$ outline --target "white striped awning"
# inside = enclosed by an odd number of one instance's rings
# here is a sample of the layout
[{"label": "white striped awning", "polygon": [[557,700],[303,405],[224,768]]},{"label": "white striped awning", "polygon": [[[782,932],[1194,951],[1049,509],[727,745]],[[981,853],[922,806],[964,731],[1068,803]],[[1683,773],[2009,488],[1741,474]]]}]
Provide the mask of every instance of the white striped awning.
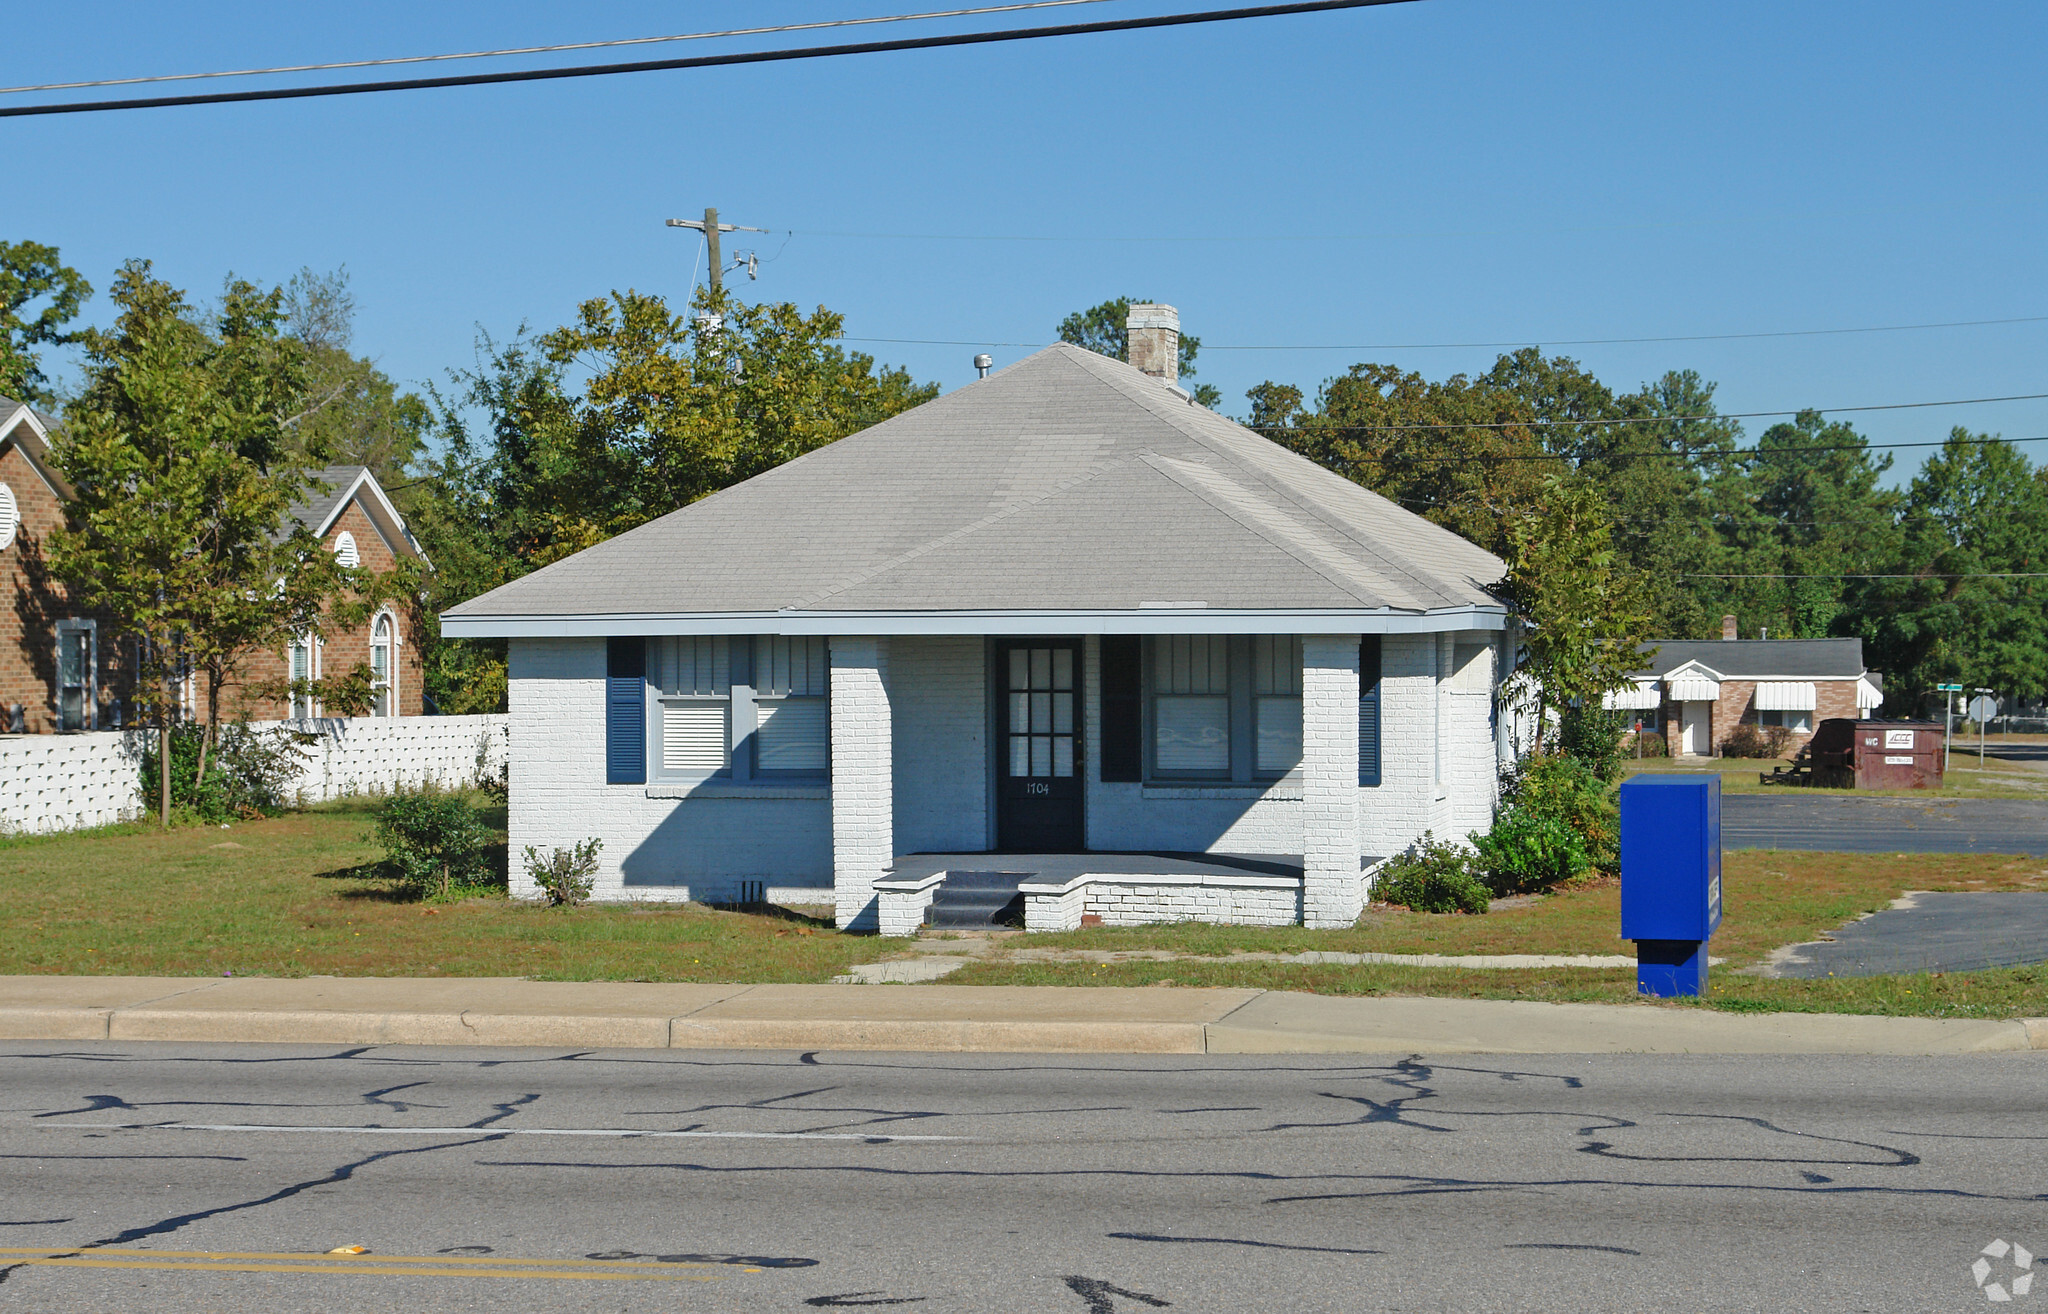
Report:
[{"label": "white striped awning", "polygon": [[1817,709],[1817,690],[1812,682],[1759,682],[1755,690],[1755,707],[1760,710],[1791,711],[1813,711]]},{"label": "white striped awning", "polygon": [[1668,695],[1672,701],[1718,701],[1720,686],[1718,682],[1704,677],[1690,676],[1670,680],[1667,685]]},{"label": "white striped awning", "polygon": [[1631,688],[1606,692],[1601,698],[1604,710],[1653,710],[1660,706],[1661,698],[1654,680],[1638,680]]},{"label": "white striped awning", "polygon": [[1882,705],[1883,693],[1866,679],[1859,679],[1856,691],[1856,704],[1859,711],[1869,711]]}]

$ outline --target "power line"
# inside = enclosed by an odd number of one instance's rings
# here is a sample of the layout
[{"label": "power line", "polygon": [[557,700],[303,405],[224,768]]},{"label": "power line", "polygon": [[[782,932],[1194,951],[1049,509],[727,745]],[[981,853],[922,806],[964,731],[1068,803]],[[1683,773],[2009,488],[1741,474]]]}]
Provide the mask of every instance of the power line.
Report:
[{"label": "power line", "polygon": [[1890,449],[1941,447],[1958,442],[1971,446],[2042,441],[2048,441],[2048,434],[2014,438],[2001,437],[1884,444],[1881,448],[1866,444],[1852,444],[1762,448],[1700,449],[1656,449],[1595,454],[1591,456],[1577,456],[1567,453],[1507,453],[1473,456],[1441,456],[1428,453],[1368,456],[1361,461],[1385,466],[1411,464],[1426,461],[1442,464],[1492,464],[1527,461],[1606,461],[1643,457],[1714,458],[1727,459],[1838,452],[1871,452]]},{"label": "power line", "polygon": [[1469,349],[1499,349],[1523,347],[1647,344],[1746,340],[1900,332],[2048,322],[2048,316],[1895,325],[1803,330],[1576,339],[1532,339],[1508,342],[1456,342],[1389,344],[1343,344],[1329,347],[1294,345],[1202,345],[1205,350],[1233,351],[1380,350]]},{"label": "power line", "polygon": [[564,79],[813,59],[829,57],[992,44],[1045,38],[1153,29],[1409,3],[1417,0],[1300,0],[1290,3],[1115,20],[825,46],[622,63],[258,90],[0,107],[0,118],[294,99]]},{"label": "power line", "polygon": [[[2008,396],[1835,407],[1805,407],[1794,410],[1688,415],[1651,415],[1628,417],[1591,417],[1583,419],[1538,419],[1489,422],[1422,422],[1369,425],[1270,425],[1250,426],[1261,432],[1330,433],[1423,430],[1502,430],[1519,428],[1584,427],[1615,425],[1640,425],[1796,416],[1805,413],[1836,414],[1932,408],[2048,399],[2048,394],[2025,394]],[[1892,446],[1941,445],[1937,444],[1896,444]]]},{"label": "power line", "polygon": [[961,17],[1099,3],[1105,0],[1021,0],[1015,3],[975,8],[821,21],[717,31],[424,55],[194,73],[171,74],[30,85],[0,88],[0,95],[145,84],[365,68],[554,53],[583,50],[787,33],[801,31]]},{"label": "power line", "polygon": [[1871,580],[1903,579],[1912,580],[2001,578],[2048,578],[2048,572],[1973,572],[1875,573],[1866,574],[1825,572],[1821,573],[1756,573],[1734,574],[1691,572],[1680,572],[1679,577],[1684,578],[1785,580],[1783,579],[1838,579]]},{"label": "power line", "polygon": [[[1523,347],[1555,347],[1721,341],[1866,334],[2041,323],[2048,323],[2048,316],[2038,316],[1913,324],[1820,329],[1579,339],[1531,338],[1511,341],[1344,344],[1201,344],[1204,351],[1373,351],[1461,349],[1509,349]],[[912,339],[842,336],[838,341],[914,345],[983,346],[1038,348],[1049,344],[1042,343]]]}]

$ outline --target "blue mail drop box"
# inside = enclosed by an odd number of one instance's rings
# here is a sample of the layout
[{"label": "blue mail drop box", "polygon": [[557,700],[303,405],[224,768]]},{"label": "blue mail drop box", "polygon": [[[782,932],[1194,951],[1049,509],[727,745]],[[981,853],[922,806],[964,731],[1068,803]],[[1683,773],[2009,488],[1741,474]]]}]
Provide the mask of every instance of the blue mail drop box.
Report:
[{"label": "blue mail drop box", "polygon": [[1705,991],[1707,960],[1704,945],[1722,920],[1720,781],[1718,774],[1644,774],[1624,782],[1619,791],[1622,884],[1621,935],[1638,942],[1639,991],[1658,995],[1697,994]]}]

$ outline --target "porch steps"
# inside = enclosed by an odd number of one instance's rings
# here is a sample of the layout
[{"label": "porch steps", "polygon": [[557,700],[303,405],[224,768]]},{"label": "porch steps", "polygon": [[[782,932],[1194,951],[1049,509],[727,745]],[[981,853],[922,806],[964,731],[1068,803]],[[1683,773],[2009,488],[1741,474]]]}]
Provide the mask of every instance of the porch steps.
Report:
[{"label": "porch steps", "polygon": [[1033,877],[1037,873],[1020,871],[967,871],[949,870],[943,882],[936,890],[927,914],[927,926],[943,928],[984,928],[992,926],[1022,927],[1024,920],[1024,898],[1018,888],[1020,883]]}]

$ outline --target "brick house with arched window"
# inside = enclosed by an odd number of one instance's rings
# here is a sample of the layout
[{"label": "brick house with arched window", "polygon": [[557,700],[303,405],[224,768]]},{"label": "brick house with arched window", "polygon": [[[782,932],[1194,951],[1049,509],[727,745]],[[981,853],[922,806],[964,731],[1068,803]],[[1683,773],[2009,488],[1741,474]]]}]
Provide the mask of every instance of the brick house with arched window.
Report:
[{"label": "brick house with arched window", "polygon": [[[10,399],[0,398],[0,587],[11,604],[0,616],[0,732],[47,733],[121,728],[135,719],[133,645],[106,614],[74,604],[69,586],[49,569],[46,548],[49,534],[61,525],[69,487],[47,458],[53,418]],[[406,613],[391,607],[362,626],[274,653],[251,653],[238,671],[239,681],[223,690],[222,716],[258,720],[321,714],[324,709],[258,692],[290,675],[317,678],[367,664],[377,679],[377,716],[414,716],[422,714],[421,654]],[[402,556],[425,560],[417,542],[370,469],[337,465],[319,474],[326,493],[294,511],[329,551],[377,570],[390,570]],[[196,714],[203,689],[188,679],[182,692],[185,713]]]}]

